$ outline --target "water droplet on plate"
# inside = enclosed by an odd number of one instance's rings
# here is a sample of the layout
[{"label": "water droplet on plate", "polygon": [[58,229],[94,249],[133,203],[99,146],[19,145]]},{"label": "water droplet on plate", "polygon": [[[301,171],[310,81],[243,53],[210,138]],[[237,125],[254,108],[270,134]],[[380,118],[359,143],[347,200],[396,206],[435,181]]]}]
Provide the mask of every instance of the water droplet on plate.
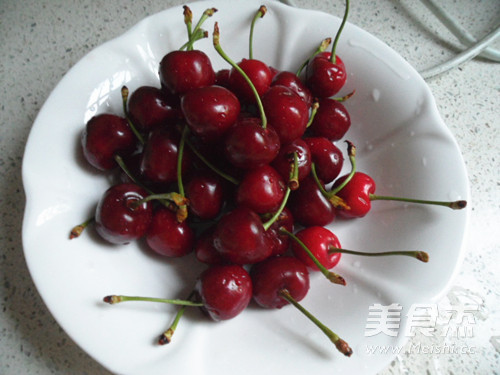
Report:
[{"label": "water droplet on plate", "polygon": [[381,93],[380,90],[376,89],[375,88],[372,92],[372,97],[375,102],[378,102],[380,98]]}]

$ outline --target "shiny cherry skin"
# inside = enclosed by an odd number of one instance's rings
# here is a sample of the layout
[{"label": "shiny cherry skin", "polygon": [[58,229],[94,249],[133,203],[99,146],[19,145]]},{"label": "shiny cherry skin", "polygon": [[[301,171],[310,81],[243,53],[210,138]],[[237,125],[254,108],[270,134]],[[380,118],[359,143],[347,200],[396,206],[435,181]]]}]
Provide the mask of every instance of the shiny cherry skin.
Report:
[{"label": "shiny cherry skin", "polygon": [[221,211],[225,201],[225,184],[220,177],[212,173],[206,172],[202,172],[194,175],[190,178],[185,188],[185,194],[189,201],[189,208],[192,213],[202,220],[208,220],[213,219],[218,216]]},{"label": "shiny cherry skin", "polygon": [[247,172],[238,187],[236,195],[236,201],[238,205],[243,205],[251,209],[257,213],[262,214],[276,211],[281,204],[284,198],[286,185],[280,174],[273,168],[273,167],[266,165],[251,170]]},{"label": "shiny cherry skin", "polygon": [[195,50],[183,51],[177,50],[168,53],[162,59],[159,65],[159,74],[162,88],[174,94],[182,95],[191,90],[196,88],[213,85],[215,82],[215,74],[209,57],[203,52],[199,50]]},{"label": "shiny cherry skin", "polygon": [[233,263],[242,265],[255,263],[263,260],[270,256],[272,252],[272,247],[265,235],[265,231],[259,215],[250,209],[244,206],[239,206],[224,215],[218,223],[215,230],[214,237],[214,245],[218,252],[227,260]]},{"label": "shiny cherry skin", "polygon": [[225,141],[225,154],[228,161],[236,167],[244,169],[250,169],[271,163],[278,154],[280,149],[280,140],[275,130],[270,127],[263,128],[260,119],[251,117],[245,117],[239,119],[234,126],[231,127],[226,134]]},{"label": "shiny cherry skin", "polygon": [[345,66],[339,56],[336,56],[336,62],[332,63],[330,60],[331,52],[323,52],[316,55],[308,64],[306,70],[306,84],[312,93],[313,97],[320,98],[332,97],[340,91],[346,82],[347,76]]},{"label": "shiny cherry skin", "polygon": [[110,170],[116,167],[115,154],[124,157],[133,153],[136,148],[137,140],[128,124],[126,119],[116,115],[110,114],[101,114],[93,117],[88,121],[82,134],[81,142],[84,156],[88,163],[94,167],[102,171]]},{"label": "shiny cherry skin", "polygon": [[191,131],[196,135],[207,141],[211,141],[216,140],[224,136],[225,132],[235,123],[238,118],[241,107],[238,98],[229,90],[221,86],[212,85],[191,90],[184,95],[181,100],[181,108],[188,126]]},{"label": "shiny cherry skin", "polygon": [[150,249],[157,254],[168,257],[181,257],[190,253],[193,249],[195,236],[193,230],[186,221],[179,223],[175,213],[163,206],[158,206],[153,215],[153,219],[145,237],[147,243]]},{"label": "shiny cherry skin", "polygon": [[220,321],[232,319],[241,313],[248,305],[251,300],[253,292],[253,285],[249,274],[242,266],[236,265],[213,265],[201,273],[196,283],[195,290],[204,306],[202,310],[206,312],[214,321]]},{"label": "shiny cherry skin", "polygon": [[298,95],[306,104],[309,109],[312,105],[313,99],[311,92],[298,76],[294,73],[287,71],[281,71],[276,74],[271,82],[271,86],[279,85],[284,86],[290,89]]},{"label": "shiny cherry skin", "polygon": [[267,118],[269,126],[273,127],[278,134],[281,144],[287,144],[301,137],[305,133],[309,119],[309,108],[305,102],[294,92],[290,89],[284,86],[278,85],[273,85],[262,97],[262,102]]},{"label": "shiny cherry skin", "polygon": [[[251,59],[242,59],[237,65],[244,71],[254,86],[259,96],[262,96],[270,87],[273,75],[268,65],[259,60]],[[230,88],[238,97],[242,101],[248,103],[256,103],[255,94],[241,73],[233,67],[230,71],[229,76],[229,82]]]},{"label": "shiny cherry skin", "polygon": [[144,236],[150,225],[153,213],[151,202],[137,203],[141,200],[145,198],[148,194],[145,190],[135,184],[125,183],[112,186],[105,192],[99,201],[96,210],[95,217],[96,231],[102,238],[111,243],[116,244],[125,244],[138,239]]},{"label": "shiny cherry skin", "polygon": [[[142,155],[141,166],[141,174],[151,182],[166,184],[177,181],[177,163],[180,138],[178,134],[175,130],[164,127],[157,127],[150,132],[145,144]],[[191,161],[191,157],[188,149],[184,147],[183,162],[183,173],[189,168]]]},{"label": "shiny cherry skin", "polygon": [[201,233],[195,241],[194,250],[196,258],[199,262],[204,263],[210,265],[222,264],[226,264],[227,262],[217,250],[214,245],[214,235],[215,227],[210,227]]},{"label": "shiny cherry skin", "polygon": [[286,234],[281,232],[281,229],[285,229],[289,232],[293,233],[294,227],[294,221],[293,216],[290,210],[286,206],[280,214],[277,220],[267,229],[265,233],[269,240],[271,244],[272,248],[272,255],[276,256],[283,255],[287,252],[290,246],[290,237]]},{"label": "shiny cherry skin", "polygon": [[289,180],[294,160],[294,153],[297,153],[298,163],[298,180],[301,181],[310,174],[312,157],[309,147],[303,139],[299,138],[290,143],[282,146],[278,155],[273,161],[271,165],[278,171],[285,181]]},{"label": "shiny cherry skin", "polygon": [[279,309],[290,303],[283,298],[279,294],[281,290],[287,290],[296,301],[301,301],[307,294],[310,287],[310,283],[308,270],[304,263],[295,257],[287,256],[272,257],[265,260],[252,266],[250,270],[250,274],[253,285],[253,298],[256,303],[262,307],[267,308],[275,308]]},{"label": "shiny cherry skin", "polygon": [[324,98],[319,101],[319,107],[310,127],[311,131],[317,136],[324,137],[332,141],[340,140],[348,131],[351,125],[351,121],[350,116],[346,108],[343,104],[336,100],[328,98]]},{"label": "shiny cherry skin", "polygon": [[[326,228],[321,226],[311,226],[303,229],[296,233],[297,238],[304,244],[325,268],[331,269],[337,265],[341,257],[341,253],[329,253],[330,250],[342,248],[336,235]],[[313,270],[317,271],[319,270],[315,263],[311,259],[306,252],[297,242],[293,241],[292,244],[292,251],[296,257]]]},{"label": "shiny cherry skin", "polygon": [[342,170],[344,159],[342,152],[335,144],[325,137],[309,137],[304,139],[304,141],[308,146],[311,152],[312,161],[315,165],[315,169],[318,176],[325,184],[329,184],[337,178]]},{"label": "shiny cherry skin", "polygon": [[302,224],[304,226],[323,226],[332,222],[336,216],[336,211],[328,199],[323,195],[316,182],[311,176],[309,176],[302,181],[301,181],[298,189],[291,193],[289,206],[296,223]]},{"label": "shiny cherry skin", "polygon": [[141,132],[147,132],[156,126],[163,125],[173,125],[181,116],[180,112],[174,99],[159,88],[151,86],[141,86],[131,93],[128,102],[128,112],[134,126]]},{"label": "shiny cherry skin", "polygon": [[[337,214],[344,218],[360,218],[365,216],[371,209],[371,202],[370,195],[375,193],[376,187],[375,181],[367,174],[360,172],[356,172],[351,179],[336,195],[344,200],[344,201],[350,209],[338,209]],[[346,179],[347,175],[341,177],[334,183],[333,188],[341,184]]]}]

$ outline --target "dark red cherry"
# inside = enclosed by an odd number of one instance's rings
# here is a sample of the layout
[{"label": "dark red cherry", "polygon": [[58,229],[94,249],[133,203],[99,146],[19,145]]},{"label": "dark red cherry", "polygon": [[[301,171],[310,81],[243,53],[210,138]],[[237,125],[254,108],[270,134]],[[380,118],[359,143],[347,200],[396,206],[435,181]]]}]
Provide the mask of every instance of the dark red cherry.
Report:
[{"label": "dark red cherry", "polygon": [[269,165],[265,165],[251,170],[247,172],[238,187],[236,195],[236,201],[238,205],[243,205],[260,214],[276,211],[279,207],[284,198],[286,185],[285,182],[277,171]]},{"label": "dark red cherry", "polygon": [[275,130],[270,127],[263,128],[260,119],[251,117],[239,118],[235,125],[228,130],[225,140],[225,154],[230,163],[239,168],[250,169],[271,163],[274,158],[278,155],[280,148],[280,143],[279,138]]},{"label": "dark red cherry", "polygon": [[[270,87],[272,79],[272,73],[268,66],[260,60],[250,59],[244,59],[237,64],[246,74],[254,86],[259,96],[262,96]],[[229,76],[229,82],[231,90],[244,102],[253,103],[256,101],[254,92],[241,73],[233,67],[230,71]]]},{"label": "dark red cherry", "polygon": [[189,200],[189,208],[192,213],[201,219],[206,220],[213,219],[221,212],[225,199],[225,192],[224,183],[220,177],[212,173],[205,172],[207,173],[199,173],[191,177],[186,185],[185,190],[186,196]]},{"label": "dark red cherry", "polygon": [[292,192],[289,205],[291,211],[296,222],[301,224],[304,226],[323,226],[329,224],[335,219],[336,211],[328,199],[322,193],[312,176],[309,176],[302,181],[301,181],[298,189]]},{"label": "dark red cherry", "polygon": [[174,94],[183,94],[193,89],[201,87],[213,85],[215,82],[215,74],[210,59],[204,52],[197,50],[193,50],[181,51],[177,50],[168,53],[162,59],[159,66],[159,74],[162,87]]},{"label": "dark red cherry", "polygon": [[351,126],[351,122],[349,114],[347,110],[343,104],[336,100],[328,98],[324,98],[319,101],[319,106],[310,128],[315,135],[326,138],[332,141],[340,140],[344,136]]},{"label": "dark red cherry", "polygon": [[263,260],[270,256],[272,252],[272,247],[265,235],[265,231],[260,217],[252,210],[244,206],[240,206],[225,214],[217,224],[214,235],[214,246],[225,259],[236,264],[252,264]]},{"label": "dark red cherry", "polygon": [[181,108],[189,128],[196,135],[208,141],[215,140],[223,137],[228,128],[232,126],[238,118],[240,111],[240,103],[237,97],[229,90],[221,86],[207,86],[191,90],[182,97],[181,104]]},{"label": "dark red cherry", "polygon": [[128,110],[130,118],[137,129],[144,132],[148,132],[154,127],[160,125],[165,125],[174,124],[181,116],[176,102],[171,95],[164,94],[166,93],[158,88],[150,86],[141,86],[134,91],[130,96],[128,102]]},{"label": "dark red cherry", "polygon": [[137,203],[149,195],[146,191],[140,187],[134,184],[119,184],[108,188],[99,201],[96,209],[95,220],[97,233],[106,240],[114,244],[124,244],[140,238],[145,234],[150,225],[152,218],[152,206],[150,202]]},{"label": "dark red cherry", "polygon": [[344,158],[341,150],[336,145],[326,138],[322,137],[311,137],[303,139],[308,146],[311,152],[312,162],[315,163],[316,171],[319,178],[326,184],[328,184],[338,177],[342,169]]},{"label": "dark red cherry", "polygon": [[251,278],[247,271],[242,267],[238,265],[215,265],[202,272],[196,284],[195,289],[204,305],[202,309],[215,321],[219,321],[231,319],[235,317],[243,311],[248,305],[252,297],[253,290]]},{"label": "dark red cherry", "polygon": [[[150,132],[144,147],[141,163],[141,173],[149,180],[153,182],[166,184],[177,181],[177,165],[180,137],[175,130],[164,127],[156,127]],[[185,147],[183,157],[183,172],[189,168],[191,157],[188,149]]]},{"label": "dark red cherry", "polygon": [[81,139],[84,157],[91,165],[100,170],[104,171],[112,169],[116,167],[115,154],[123,157],[132,154],[136,148],[137,139],[128,124],[126,119],[112,114],[101,114],[91,118],[87,123]]},{"label": "dark red cherry", "polygon": [[306,84],[315,98],[322,98],[331,97],[338,93],[345,84],[347,77],[346,70],[343,62],[337,55],[335,63],[330,62],[331,52],[323,52],[316,55],[308,64],[306,70]]},{"label": "dark red cherry", "polygon": [[280,291],[287,290],[296,301],[300,301],[307,295],[310,286],[309,275],[307,268],[304,263],[294,257],[286,256],[269,258],[252,266],[250,273],[253,285],[253,298],[256,303],[265,308],[278,308],[278,310],[289,303],[280,295]]},{"label": "dark red cherry", "polygon": [[305,102],[294,92],[290,89],[284,86],[278,85],[273,85],[262,97],[262,102],[269,126],[273,127],[278,134],[281,144],[287,144],[301,137],[305,133],[309,117],[309,108]]},{"label": "dark red cherry", "polygon": [[284,86],[290,89],[296,93],[306,104],[309,109],[312,105],[313,99],[310,91],[307,87],[298,76],[294,73],[287,71],[282,71],[275,75],[272,81],[271,86],[279,85]]},{"label": "dark red cherry", "polygon": [[311,161],[312,159],[310,150],[307,144],[300,138],[282,146],[278,155],[272,162],[272,166],[278,171],[285,181],[288,181],[294,161],[294,153],[297,153],[298,163],[298,180],[301,181],[311,173]]},{"label": "dark red cherry", "polygon": [[286,234],[280,231],[284,229],[289,232],[293,233],[294,225],[294,220],[291,212],[286,206],[280,214],[277,220],[266,230],[266,234],[268,238],[271,243],[272,249],[272,255],[276,255],[276,256],[285,254],[289,248],[290,244],[290,237]]},{"label": "dark red cherry", "polygon": [[[331,269],[337,265],[340,259],[341,255],[340,253],[330,253],[330,249],[341,249],[340,243],[336,235],[326,228],[319,226],[312,226],[301,230],[296,233],[296,237],[307,247],[318,261],[327,269]],[[292,248],[294,255],[310,268],[317,271],[319,270],[315,263],[311,259],[307,253],[297,242],[293,241],[292,244]]]},{"label": "dark red cherry", "polygon": [[229,77],[230,69],[222,69],[216,72],[215,86],[216,85],[221,86],[230,89]]},{"label": "dark red cherry", "polygon": [[194,250],[197,260],[203,263],[211,265],[219,264],[223,264],[228,263],[217,250],[214,245],[214,235],[215,227],[210,227],[202,233],[199,236],[195,241]]}]

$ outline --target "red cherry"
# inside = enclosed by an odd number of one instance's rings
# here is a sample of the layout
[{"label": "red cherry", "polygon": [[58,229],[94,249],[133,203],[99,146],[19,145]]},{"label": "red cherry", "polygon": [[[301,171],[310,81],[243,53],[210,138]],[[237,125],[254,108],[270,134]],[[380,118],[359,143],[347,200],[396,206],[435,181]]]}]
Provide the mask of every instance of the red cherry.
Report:
[{"label": "red cherry", "polygon": [[248,305],[252,297],[253,288],[250,276],[246,270],[242,267],[237,265],[215,265],[202,272],[197,282],[195,289],[199,295],[203,304],[203,308],[213,320],[218,321],[232,319],[242,312]]},{"label": "red cherry", "polygon": [[289,180],[291,170],[294,160],[294,153],[297,153],[298,163],[298,180],[301,181],[311,173],[311,162],[312,160],[310,148],[305,141],[300,138],[282,146],[278,155],[273,161],[271,165],[277,170],[285,181]]},{"label": "red cherry", "polygon": [[[308,248],[315,257],[326,269],[330,269],[336,266],[340,260],[341,254],[339,253],[330,253],[329,251],[334,248],[341,248],[340,243],[336,235],[326,228],[319,226],[312,226],[301,230],[296,233],[296,237]],[[297,242],[292,242],[292,248],[294,255],[312,269],[318,271],[319,269],[304,250]]]},{"label": "red cherry", "polygon": [[112,114],[101,114],[91,118],[87,123],[81,139],[84,157],[91,165],[100,170],[104,171],[112,169],[116,167],[115,154],[123,157],[131,154],[135,151],[137,140],[128,124],[126,119]]},{"label": "red cherry", "polygon": [[323,52],[316,55],[308,64],[306,70],[306,84],[314,97],[321,98],[331,97],[338,93],[345,84],[347,76],[343,61],[337,55],[335,63],[330,61],[331,53],[329,52]]},{"label": "red cherry", "polygon": [[140,187],[134,184],[119,184],[108,188],[99,201],[96,209],[95,220],[97,233],[104,239],[114,244],[124,244],[140,238],[145,234],[152,220],[152,206],[150,202],[137,203],[149,195],[146,191]]},{"label": "red cherry", "polygon": [[341,150],[327,138],[321,137],[310,137],[303,140],[308,146],[311,153],[312,162],[315,164],[318,177],[326,184],[328,184],[338,177],[342,169],[344,158]]},{"label": "red cherry", "polygon": [[260,119],[256,118],[240,118],[235,125],[228,130],[225,140],[225,154],[230,163],[240,168],[246,169],[250,169],[271,163],[274,158],[279,154],[280,144],[279,138],[275,130],[269,127],[262,128]]},{"label": "red cherry", "polygon": [[300,301],[306,296],[310,286],[309,275],[307,268],[301,261],[296,258],[287,256],[269,258],[252,266],[250,273],[253,285],[253,298],[256,303],[265,308],[275,308],[280,309],[289,303],[280,295],[280,291],[287,290],[296,301]]},{"label": "red cherry", "polygon": [[279,207],[284,198],[286,185],[280,175],[275,169],[268,165],[265,165],[247,172],[237,189],[236,200],[237,204],[246,206],[259,214],[267,213],[276,211]]},{"label": "red cherry", "polygon": [[210,227],[201,234],[195,242],[194,249],[195,255],[198,261],[210,265],[223,264],[227,262],[217,250],[214,245],[214,235],[215,227]]},{"label": "red cherry", "polygon": [[317,136],[324,137],[332,141],[340,140],[344,136],[351,126],[351,122],[349,114],[347,110],[343,104],[336,100],[328,98],[324,98],[319,101],[319,107],[310,127],[311,131]]},{"label": "red cherry", "polygon": [[[371,209],[371,203],[370,194],[374,194],[376,187],[374,180],[366,174],[361,172],[356,172],[351,179],[337,194],[337,196],[343,199],[349,209],[338,210],[337,213],[344,218],[353,218],[365,216]],[[339,178],[334,184],[333,188],[339,186],[347,177],[347,175]]]},{"label": "red cherry", "polygon": [[165,92],[158,88],[150,86],[141,86],[134,91],[130,96],[128,102],[128,111],[130,118],[137,129],[146,132],[150,131],[154,126],[163,125],[174,124],[181,116],[175,99],[170,95],[165,94]]},{"label": "red cherry", "polygon": [[221,86],[230,89],[229,77],[230,69],[222,69],[216,72],[216,76],[215,85]]},{"label": "red cherry", "polygon": [[202,173],[194,176],[190,179],[186,186],[186,196],[189,200],[189,208],[191,212],[201,219],[206,220],[215,218],[220,212],[224,203],[224,184],[221,178],[211,173]]},{"label": "red cherry", "polygon": [[213,85],[215,82],[215,73],[212,67],[210,59],[204,52],[197,50],[177,51],[170,52],[163,57],[159,66],[159,74],[162,86],[170,92],[174,94],[183,94],[193,89],[201,87]]},{"label": "red cherry", "polygon": [[[246,74],[254,86],[259,96],[262,96],[270,87],[273,75],[268,66],[260,60],[250,59],[244,59],[237,64]],[[231,89],[242,101],[250,103],[255,103],[256,99],[253,91],[250,86],[240,72],[233,67],[230,71],[229,76],[229,84]]]},{"label": "red cherry", "polygon": [[279,85],[284,86],[290,89],[298,95],[306,104],[309,109],[312,105],[313,99],[312,95],[310,91],[307,87],[296,74],[288,71],[281,71],[275,75],[272,81],[271,86]]},{"label": "red cherry", "polygon": [[280,214],[278,218],[265,232],[271,244],[272,248],[272,255],[276,256],[285,254],[289,248],[290,244],[290,237],[286,234],[282,233],[282,228],[289,232],[293,232],[294,224],[294,220],[291,212],[286,206]]},{"label": "red cherry", "polygon": [[160,206],[155,210],[151,224],[146,234],[146,241],[149,247],[156,253],[163,256],[172,257],[181,257],[188,254],[193,250],[194,240],[194,232],[185,221],[179,223],[177,219],[176,214],[163,206]]},{"label": "red cherry", "polygon": [[309,108],[305,102],[295,93],[290,89],[284,86],[278,85],[273,85],[262,97],[262,102],[267,118],[269,126],[273,127],[278,134],[281,144],[287,144],[301,137],[305,133],[309,118]]},{"label": "red cherry", "polygon": [[214,237],[214,245],[221,255],[230,262],[237,264],[252,264],[263,260],[270,256],[272,252],[272,247],[265,235],[265,231],[260,218],[255,212],[244,206],[240,206],[229,212],[224,215],[216,226]]}]

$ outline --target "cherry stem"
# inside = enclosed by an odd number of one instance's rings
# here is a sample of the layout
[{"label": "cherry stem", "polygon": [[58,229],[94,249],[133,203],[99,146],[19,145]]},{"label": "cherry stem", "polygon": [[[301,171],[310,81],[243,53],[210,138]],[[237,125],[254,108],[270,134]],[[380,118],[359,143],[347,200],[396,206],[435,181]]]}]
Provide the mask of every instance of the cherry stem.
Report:
[{"label": "cherry stem", "polygon": [[320,53],[324,52],[328,47],[331,43],[332,39],[330,38],[325,38],[318,47],[313,53],[299,68],[296,73],[297,76],[300,76],[303,70],[314,57]]},{"label": "cherry stem", "polygon": [[310,117],[306,126],[306,128],[309,128],[311,126],[313,122],[319,107],[319,103],[318,101],[314,101],[313,105],[312,103],[311,113]]},{"label": "cherry stem", "polygon": [[254,29],[256,21],[260,18],[263,18],[267,11],[267,8],[263,5],[262,4],[252,20],[250,29],[249,42],[249,59],[253,59],[253,39]]},{"label": "cherry stem", "polygon": [[156,302],[161,303],[178,305],[185,306],[200,307],[204,306],[203,303],[194,302],[189,300],[173,299],[168,299],[149,297],[134,296],[116,295],[108,295],[103,298],[103,301],[109,304],[115,304],[123,302],[134,301]]},{"label": "cherry stem", "polygon": [[280,228],[280,232],[281,232],[287,235],[295,241],[307,254],[317,267],[322,274],[332,283],[346,286],[346,280],[341,276],[333,272],[328,270],[314,255],[311,251],[296,235],[289,231],[284,228]]},{"label": "cherry stem", "polygon": [[73,239],[79,237],[88,225],[94,222],[95,218],[96,217],[91,217],[82,223],[72,228],[70,232],[69,239]]},{"label": "cherry stem", "polygon": [[[135,202],[130,207],[135,208],[144,203],[148,202],[152,200],[158,200],[165,206],[172,211],[176,213],[176,218],[178,222],[183,222],[187,217],[187,205],[188,201],[186,197],[178,193],[174,192],[158,194],[152,194],[142,199]],[[169,204],[171,202],[174,204]]]},{"label": "cherry stem", "polygon": [[352,92],[342,97],[335,98],[337,97],[331,98],[334,100],[338,102],[344,102],[348,100],[350,98],[355,94],[355,90],[352,91]]},{"label": "cherry stem", "polygon": [[384,200],[405,202],[412,203],[432,205],[442,206],[450,208],[454,210],[459,210],[465,208],[467,205],[467,201],[463,200],[451,201],[438,201],[417,199],[402,197],[384,196],[372,194],[368,194],[371,201],[378,200]]},{"label": "cherry stem", "polygon": [[184,17],[184,22],[187,28],[188,36],[188,40],[190,40],[192,36],[192,25],[193,15],[191,10],[188,6],[184,5],[183,7],[184,11],[183,13]]},{"label": "cherry stem", "polygon": [[144,139],[131,120],[129,114],[128,115],[127,105],[129,93],[129,89],[125,86],[123,86],[121,90],[123,109],[125,116],[126,119],[129,125],[129,126],[136,137],[141,144],[143,146],[145,142]]},{"label": "cherry stem", "polygon": [[262,128],[266,129],[267,125],[267,120],[261,99],[254,85],[246,73],[232,60],[229,57],[222,49],[220,45],[220,32],[217,21],[215,22],[213,36],[213,44],[216,50],[220,56],[242,75],[254,94],[259,111],[262,125],[261,123]]},{"label": "cherry stem", "polygon": [[332,63],[336,63],[336,50],[339,39],[347,20],[349,11],[349,0],[346,0],[346,5],[344,15],[340,26],[335,37],[332,47],[331,52],[330,60]]},{"label": "cherry stem", "polygon": [[186,139],[186,143],[190,148],[193,153],[208,167],[218,175],[235,185],[239,185],[239,181],[233,177],[227,174],[219,169],[206,159],[204,155],[202,155],[199,151],[189,140],[190,139]]},{"label": "cherry stem", "polygon": [[334,195],[336,194],[343,189],[352,178],[354,175],[356,171],[356,148],[353,144],[353,143],[347,140],[346,139],[346,143],[348,144],[348,156],[350,161],[351,167],[351,171],[350,173],[344,181],[334,189],[330,190],[330,194]]},{"label": "cherry stem", "polygon": [[204,30],[200,29],[194,34],[192,34],[191,38],[184,44],[178,49],[180,50],[184,50],[188,47],[190,47],[192,51],[194,42],[195,42],[201,39],[209,37],[208,36],[208,32]]},{"label": "cherry stem", "polygon": [[201,29],[202,24],[204,23],[206,19],[212,16],[218,10],[215,8],[209,8],[204,11],[198,22],[192,31],[187,44],[186,45],[187,50],[193,50],[193,43],[199,39],[200,31],[203,36],[205,36],[205,32]]},{"label": "cherry stem", "polygon": [[[174,334],[178,324],[184,313],[187,306],[186,305],[182,305],[178,311],[174,319],[174,320],[170,326],[164,333],[159,336],[158,342],[160,345],[164,345],[170,343],[172,339],[173,334]],[[194,293],[193,292],[188,296],[187,300],[191,300],[192,297]]]},{"label": "cherry stem", "polygon": [[349,357],[351,356],[353,352],[349,345],[335,333],[321,322],[312,314],[298,302],[292,297],[288,290],[282,288],[279,292],[280,296],[295,307],[321,330],[329,339],[336,347],[340,352]]},{"label": "cherry stem", "polygon": [[[177,181],[179,194],[183,197],[185,197],[185,193],[182,176],[182,164],[184,152],[186,137],[187,139],[188,130],[187,126],[184,126],[181,137],[178,150],[177,167]],[[188,213],[187,204],[182,204],[177,212],[177,221],[182,222],[187,219]]]},{"label": "cherry stem", "polygon": [[[274,213],[270,219],[263,224],[264,229],[267,231],[274,223],[278,219],[281,214],[287,203],[292,190],[289,183],[287,186],[284,197],[278,210]],[[290,179],[297,178],[297,185],[298,183],[298,157],[296,152],[294,152],[294,162],[292,170],[290,174]]]},{"label": "cherry stem", "polygon": [[140,181],[136,178],[132,174],[128,168],[125,164],[122,157],[118,155],[115,155],[114,158],[116,162],[124,173],[129,177],[131,181],[145,190],[150,194],[152,194],[152,191],[147,188],[146,186],[142,185]]},{"label": "cherry stem", "polygon": [[290,166],[290,174],[289,179],[287,185],[290,189],[291,190],[297,190],[299,186],[299,179],[298,160],[298,156],[297,152],[293,152],[293,158],[292,162]]},{"label": "cherry stem", "polygon": [[373,257],[382,256],[388,256],[399,255],[411,257],[426,263],[429,261],[429,256],[427,252],[423,251],[398,251],[376,252],[364,252],[356,251],[340,248],[331,247],[328,251],[330,253],[342,253],[363,256],[375,256]]}]

